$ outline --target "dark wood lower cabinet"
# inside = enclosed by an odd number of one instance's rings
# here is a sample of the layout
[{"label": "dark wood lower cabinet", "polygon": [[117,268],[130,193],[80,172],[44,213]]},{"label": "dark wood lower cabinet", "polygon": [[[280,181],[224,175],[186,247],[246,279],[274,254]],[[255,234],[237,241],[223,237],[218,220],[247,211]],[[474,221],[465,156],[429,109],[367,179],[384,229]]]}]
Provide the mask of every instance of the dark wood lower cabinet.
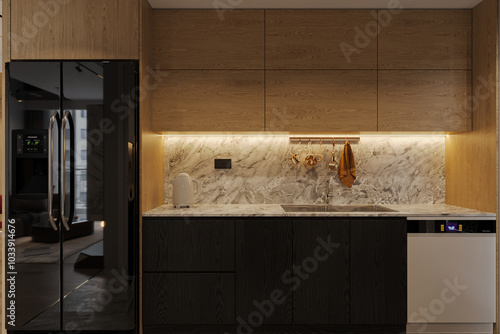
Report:
[{"label": "dark wood lower cabinet", "polygon": [[349,324],[349,220],[315,219],[294,219],[293,261],[295,274],[295,288],[293,292],[293,300],[294,324]]},{"label": "dark wood lower cabinet", "polygon": [[377,218],[355,219],[319,217],[299,218],[228,218],[192,219],[191,224],[183,225],[179,218],[144,219],[143,260],[143,321],[145,334],[163,333],[236,334],[283,334],[378,333],[398,334],[405,332],[406,316],[406,220],[397,218]]},{"label": "dark wood lower cabinet", "polygon": [[143,323],[154,325],[183,324],[234,324],[234,274],[220,273],[182,273],[178,274],[170,273],[161,274],[155,273],[145,273],[143,277]]},{"label": "dark wood lower cabinet", "polygon": [[351,324],[404,324],[407,320],[407,236],[406,221],[401,219],[367,219],[365,220],[351,220],[350,225],[350,258],[351,278],[350,282],[351,308]]},{"label": "dark wood lower cabinet", "polygon": [[236,222],[236,309],[237,323],[247,322],[251,325],[274,324],[292,324],[292,283],[288,281],[292,280],[292,224],[290,220],[280,219],[247,219]]}]

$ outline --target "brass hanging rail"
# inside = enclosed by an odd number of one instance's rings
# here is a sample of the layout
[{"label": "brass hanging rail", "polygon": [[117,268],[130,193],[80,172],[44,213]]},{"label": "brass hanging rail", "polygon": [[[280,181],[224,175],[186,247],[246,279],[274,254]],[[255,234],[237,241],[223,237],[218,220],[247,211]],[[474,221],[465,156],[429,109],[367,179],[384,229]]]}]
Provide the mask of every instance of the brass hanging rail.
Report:
[{"label": "brass hanging rail", "polygon": [[333,137],[290,137],[290,143],[299,143],[306,144],[310,142],[312,143],[310,144],[330,144],[334,141],[338,144],[342,144],[346,142],[344,141],[348,141],[351,143],[356,143],[360,141],[360,137],[343,136],[337,136]]}]

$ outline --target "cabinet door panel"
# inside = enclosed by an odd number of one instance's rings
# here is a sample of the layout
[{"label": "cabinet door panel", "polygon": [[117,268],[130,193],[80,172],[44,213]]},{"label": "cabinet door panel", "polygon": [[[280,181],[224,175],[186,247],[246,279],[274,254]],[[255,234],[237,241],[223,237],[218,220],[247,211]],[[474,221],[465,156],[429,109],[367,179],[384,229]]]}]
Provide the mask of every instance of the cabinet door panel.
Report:
[{"label": "cabinet door panel", "polygon": [[187,71],[161,71],[162,81],[153,93],[153,102],[152,125],[154,131],[264,131],[264,71],[229,71],[225,70],[215,71],[207,71],[189,70]]},{"label": "cabinet door panel", "polygon": [[264,69],[264,10],[153,10],[153,64],[157,64],[162,69]]},{"label": "cabinet door panel", "polygon": [[175,219],[143,222],[143,271],[149,272],[210,271],[234,271],[234,220],[190,218],[188,222],[177,218]]},{"label": "cabinet door panel", "polygon": [[376,69],[377,65],[377,42],[376,37],[368,41],[363,49],[356,49],[356,27],[364,28],[375,21],[369,10],[323,10],[266,10],[266,69]]},{"label": "cabinet door panel", "polygon": [[349,221],[345,220],[308,219],[294,220],[293,264],[297,267],[302,269],[294,276],[300,283],[294,293],[293,300],[294,324],[349,324]]},{"label": "cabinet door panel", "polygon": [[168,274],[146,273],[143,277],[143,320],[145,325],[190,324],[234,324],[234,274],[220,273],[214,273],[194,274],[190,273]]},{"label": "cabinet door panel", "polygon": [[407,233],[405,221],[398,219],[385,221],[377,218],[377,220],[354,220],[350,222],[351,250],[350,260],[351,274],[351,324],[405,324],[407,316]]},{"label": "cabinet door panel", "polygon": [[273,131],[316,132],[349,131],[377,131],[377,71],[351,71],[347,70],[315,71],[288,71],[267,71],[266,95],[266,130]]},{"label": "cabinet door panel", "polygon": [[378,43],[379,69],[471,69],[471,10],[407,10],[388,16],[382,14],[379,10],[381,28]]},{"label": "cabinet door panel", "polygon": [[471,74],[470,70],[443,70],[439,71],[429,70],[406,71],[402,70],[379,71],[379,93],[378,130],[383,131],[471,131]]},{"label": "cabinet door panel", "polygon": [[[292,260],[292,223],[280,220],[252,219],[237,222],[236,230],[236,316],[247,322],[258,320],[258,314],[263,314],[263,324],[292,324],[292,297],[290,275],[283,276],[291,270]],[[279,301],[279,303],[272,303],[273,296]]]},{"label": "cabinet door panel", "polygon": [[11,2],[11,56],[12,60],[25,59],[139,59],[139,1],[105,0],[89,0],[51,1],[43,6],[43,2],[35,4],[32,0],[16,0]]}]

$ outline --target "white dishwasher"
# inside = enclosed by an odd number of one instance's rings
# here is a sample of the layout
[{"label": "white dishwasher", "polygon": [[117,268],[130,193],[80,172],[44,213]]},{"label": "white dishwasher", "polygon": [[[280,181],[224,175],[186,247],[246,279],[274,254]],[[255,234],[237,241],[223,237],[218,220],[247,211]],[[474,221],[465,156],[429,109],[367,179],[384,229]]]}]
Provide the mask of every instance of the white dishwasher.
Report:
[{"label": "white dishwasher", "polygon": [[494,217],[449,217],[423,217],[408,218],[408,276],[407,305],[408,316],[407,333],[492,333],[496,310],[496,221]]}]

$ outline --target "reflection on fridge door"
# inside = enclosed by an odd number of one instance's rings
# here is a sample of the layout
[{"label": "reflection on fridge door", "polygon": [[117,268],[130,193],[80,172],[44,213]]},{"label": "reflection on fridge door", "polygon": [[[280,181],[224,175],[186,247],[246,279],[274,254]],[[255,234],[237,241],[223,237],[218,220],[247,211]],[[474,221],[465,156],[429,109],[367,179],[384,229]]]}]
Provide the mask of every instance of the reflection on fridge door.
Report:
[{"label": "reflection on fridge door", "polygon": [[[9,280],[5,286],[6,303],[5,322],[8,333],[35,330],[39,333],[51,333],[62,330],[119,333],[138,333],[137,293],[138,289],[138,198],[134,191],[138,189],[137,164],[137,98],[131,95],[137,84],[137,63],[123,61],[111,62],[13,62],[6,64],[6,88],[8,96],[6,120],[7,126],[6,140],[10,149],[6,151],[8,190],[6,201],[7,234],[5,271]],[[127,111],[125,118],[111,107],[122,101],[125,95]],[[113,131],[102,132],[103,121],[113,125]]]}]

